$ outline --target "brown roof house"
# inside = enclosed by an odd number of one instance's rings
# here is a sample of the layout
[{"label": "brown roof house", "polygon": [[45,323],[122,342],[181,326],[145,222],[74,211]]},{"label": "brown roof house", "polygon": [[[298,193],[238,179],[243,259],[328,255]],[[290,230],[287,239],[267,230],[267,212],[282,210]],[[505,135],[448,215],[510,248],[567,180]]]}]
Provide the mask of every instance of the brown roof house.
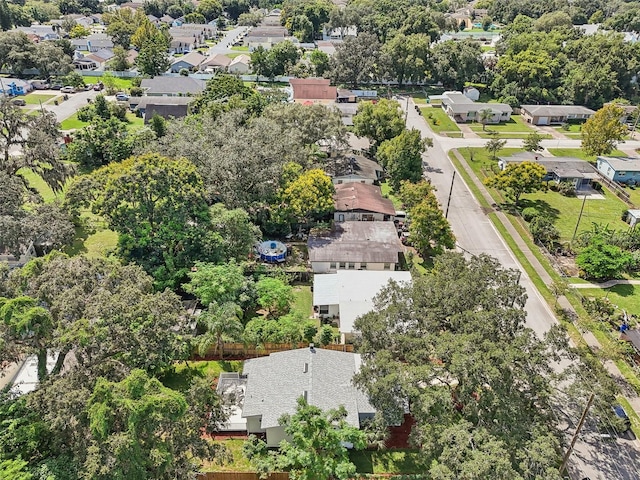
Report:
[{"label": "brown roof house", "polygon": [[362,183],[355,183],[351,183],[339,184],[335,186],[334,206],[335,208],[334,217],[334,221],[338,222],[351,221],[392,221],[395,214],[395,210],[392,201],[382,196],[380,187],[373,185]]},{"label": "brown roof house", "polygon": [[337,88],[330,85],[330,80],[322,78],[291,78],[289,81],[293,91],[293,100],[297,103],[310,104],[319,103],[326,104],[335,103],[337,98]]},{"label": "brown roof house", "polygon": [[308,248],[309,262],[314,273],[323,273],[334,272],[338,270],[372,270],[376,271],[391,270],[397,270],[400,262],[400,255],[404,253],[404,248],[398,236],[397,230],[393,222],[344,221],[335,223],[330,230],[311,230],[307,244]]}]

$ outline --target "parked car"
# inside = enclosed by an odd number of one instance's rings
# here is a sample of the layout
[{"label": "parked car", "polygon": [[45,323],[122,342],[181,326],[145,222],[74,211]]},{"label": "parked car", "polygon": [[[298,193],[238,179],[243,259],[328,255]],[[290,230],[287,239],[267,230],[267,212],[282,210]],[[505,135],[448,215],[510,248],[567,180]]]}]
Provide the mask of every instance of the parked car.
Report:
[{"label": "parked car", "polygon": [[54,83],[49,87],[53,90],[61,90],[63,87],[63,85],[58,83]]},{"label": "parked car", "polygon": [[129,100],[129,96],[126,93],[122,92],[118,92],[115,97],[117,101],[127,101]]},{"label": "parked car", "polygon": [[17,98],[17,99],[12,100],[12,103],[17,106],[26,106],[26,102],[25,100],[21,98]]},{"label": "parked car", "polygon": [[75,93],[76,91],[76,89],[72,86],[65,86],[60,89],[61,93]]},{"label": "parked car", "polygon": [[93,90],[96,91],[100,91],[104,88],[104,84],[101,82],[99,82],[94,85],[93,86]]},{"label": "parked car", "polygon": [[32,80],[31,83],[34,89],[41,90],[49,89],[50,88],[50,84],[45,80]]},{"label": "parked car", "polygon": [[619,433],[624,433],[628,431],[631,427],[631,422],[624,408],[620,405],[617,405],[612,408],[616,416],[618,421],[617,423],[621,425],[621,428],[616,426]]}]

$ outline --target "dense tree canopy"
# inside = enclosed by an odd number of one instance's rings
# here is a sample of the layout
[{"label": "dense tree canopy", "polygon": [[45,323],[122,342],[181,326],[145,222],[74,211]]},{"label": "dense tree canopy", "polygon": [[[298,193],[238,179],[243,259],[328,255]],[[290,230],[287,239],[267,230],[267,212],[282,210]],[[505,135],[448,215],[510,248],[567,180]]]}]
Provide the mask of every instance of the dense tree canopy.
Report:
[{"label": "dense tree canopy", "polygon": [[546,174],[546,170],[541,164],[527,161],[509,164],[505,168],[496,175],[486,179],[485,184],[503,191],[512,200],[517,204],[522,194],[534,192],[542,186],[542,180]]},{"label": "dense tree canopy", "polygon": [[385,141],[390,140],[399,135],[405,130],[404,121],[400,107],[396,101],[383,99],[376,103],[368,102],[363,102],[358,105],[357,113],[353,120],[354,124],[354,130],[357,135],[368,138],[375,146],[379,146]]},{"label": "dense tree canopy", "polygon": [[358,349],[363,355],[363,365],[355,381],[369,392],[372,403],[388,422],[398,422],[408,404],[416,422],[411,438],[426,456],[430,475],[439,478],[485,478],[504,479],[527,478],[535,472],[544,472],[544,478],[561,478],[557,470],[559,445],[549,399],[552,392],[550,359],[558,346],[537,338],[533,332],[524,326],[526,293],[518,283],[519,271],[502,269],[496,260],[484,255],[467,260],[460,254],[448,253],[436,258],[434,268],[423,277],[414,277],[412,286],[389,285],[375,300],[375,310],[357,319],[355,327],[362,335]]},{"label": "dense tree canopy", "polygon": [[624,110],[619,106],[614,104],[610,104],[597,111],[582,127],[581,131],[582,135],[582,147],[588,155],[604,155],[613,151],[619,142],[623,141],[623,137],[627,132],[627,126],[621,123],[620,120],[624,114]]}]

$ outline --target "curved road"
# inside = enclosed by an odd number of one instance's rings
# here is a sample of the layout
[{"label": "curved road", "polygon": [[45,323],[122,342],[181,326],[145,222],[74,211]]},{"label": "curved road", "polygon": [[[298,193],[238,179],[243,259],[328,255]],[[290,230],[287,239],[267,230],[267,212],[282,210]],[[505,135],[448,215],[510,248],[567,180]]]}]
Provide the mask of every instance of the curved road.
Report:
[{"label": "curved road", "polygon": [[[517,269],[522,272],[520,282],[527,292],[528,298],[525,308],[527,312],[527,326],[541,336],[558,321],[550,308],[505,243],[464,182],[460,175],[456,173],[448,214],[448,218],[460,249],[469,254],[488,254],[498,259],[504,267]],[[640,480],[640,443],[634,438],[623,438],[604,440],[599,436],[591,415],[575,446],[568,468],[572,480]],[[435,193],[442,206],[446,208],[453,175],[455,169],[448,156],[450,149],[465,147],[484,147],[487,139],[457,139],[437,136],[429,129],[423,117],[416,112],[414,101],[403,97],[399,102],[406,113],[407,127],[419,130],[423,137],[433,139],[433,147],[429,148],[423,157],[425,172],[437,189]],[[569,423],[565,431],[567,445],[581,412],[579,406],[572,408],[561,404],[558,408],[558,416]],[[580,140],[562,140],[554,139],[541,142],[545,148],[580,148]],[[640,148],[640,141],[633,141],[623,144],[624,149]],[[522,147],[522,140],[507,140],[507,147]],[[556,365],[557,370],[562,370],[564,365]]]}]

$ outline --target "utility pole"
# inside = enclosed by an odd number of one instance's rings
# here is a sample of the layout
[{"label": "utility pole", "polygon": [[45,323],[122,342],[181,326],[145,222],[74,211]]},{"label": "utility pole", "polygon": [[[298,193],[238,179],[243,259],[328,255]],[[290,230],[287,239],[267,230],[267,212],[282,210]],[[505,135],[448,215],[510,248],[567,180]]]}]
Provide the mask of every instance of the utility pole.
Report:
[{"label": "utility pole", "polygon": [[408,117],[409,97],[407,94],[406,98],[405,115],[405,126],[406,128]]},{"label": "utility pole", "polygon": [[561,464],[559,472],[562,475],[567,465],[568,461],[578,437],[579,434],[582,428],[589,410],[593,402],[594,398],[594,394],[592,393],[583,412],[569,447],[563,458],[562,464]]},{"label": "utility pole", "polygon": [[572,238],[571,243],[573,243],[575,239],[578,229],[580,223],[584,208],[587,196],[586,193],[583,198],[583,200],[581,208],[577,222]]},{"label": "utility pole", "polygon": [[445,213],[445,218],[448,218],[448,213],[452,195],[453,185],[454,187],[454,181],[456,176],[456,172],[454,169],[453,174],[450,189],[450,190],[448,198],[447,205]]}]

